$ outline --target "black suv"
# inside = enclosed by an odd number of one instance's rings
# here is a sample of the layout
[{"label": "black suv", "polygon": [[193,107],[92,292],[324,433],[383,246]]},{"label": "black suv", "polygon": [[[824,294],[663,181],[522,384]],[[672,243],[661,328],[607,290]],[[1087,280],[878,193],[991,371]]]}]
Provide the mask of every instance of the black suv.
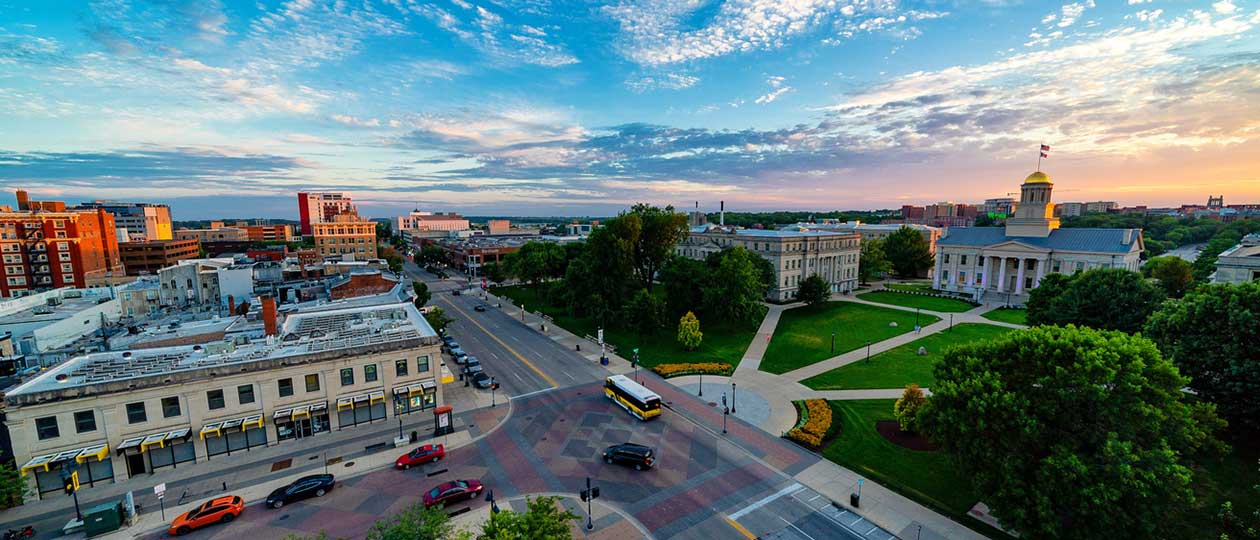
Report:
[{"label": "black suv", "polygon": [[606,463],[610,464],[617,463],[632,466],[637,470],[642,470],[650,468],[654,465],[656,457],[653,450],[649,447],[642,445],[630,443],[625,443],[608,447],[603,453],[603,458]]}]

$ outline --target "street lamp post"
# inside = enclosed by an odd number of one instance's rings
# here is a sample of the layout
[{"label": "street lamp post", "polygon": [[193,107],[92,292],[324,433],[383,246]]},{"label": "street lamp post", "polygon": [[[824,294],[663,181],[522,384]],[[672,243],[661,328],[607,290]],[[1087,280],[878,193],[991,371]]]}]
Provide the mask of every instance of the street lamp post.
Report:
[{"label": "street lamp post", "polygon": [[949,330],[952,331],[953,323],[953,315],[951,312],[950,317],[950,323]]},{"label": "street lamp post", "polygon": [[732,385],[731,404],[731,412],[732,414],[736,412],[735,396],[736,388],[736,383],[732,380],[731,387]]},{"label": "street lamp post", "polygon": [[403,420],[400,416],[398,419],[399,425],[399,436],[400,440],[404,436],[403,431]]},{"label": "street lamp post", "polygon": [[831,335],[830,353],[834,356],[835,346],[835,332],[832,332]]},{"label": "street lamp post", "polygon": [[919,319],[920,312],[920,308],[916,308],[916,320],[915,325],[916,333],[920,327],[920,317]]},{"label": "street lamp post", "polygon": [[491,382],[490,386],[492,398],[492,408],[496,406],[495,399],[495,390],[497,385],[495,381],[495,377],[491,376],[489,381]]},{"label": "street lamp post", "polygon": [[866,357],[866,361],[869,362],[870,358],[870,352],[871,342],[868,340],[866,343],[866,353],[867,351]]},{"label": "street lamp post", "polygon": [[727,417],[729,414],[729,407],[727,406],[727,402],[725,392],[722,396],[723,410],[723,426],[722,433],[727,435]]},{"label": "street lamp post", "polygon": [[699,374],[699,378],[700,382],[699,387],[698,396],[702,397],[703,395],[703,373],[702,370]]}]

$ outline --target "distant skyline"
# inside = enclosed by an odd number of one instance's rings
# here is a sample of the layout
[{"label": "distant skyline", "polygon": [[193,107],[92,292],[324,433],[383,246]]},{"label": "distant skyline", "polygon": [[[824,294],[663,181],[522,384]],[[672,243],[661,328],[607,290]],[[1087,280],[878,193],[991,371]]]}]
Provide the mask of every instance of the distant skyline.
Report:
[{"label": "distant skyline", "polygon": [[612,215],[638,201],[714,211],[720,199],[733,211],[871,209],[941,201],[974,202],[1011,193],[1036,164],[1038,144],[1052,145],[1043,169],[1056,181],[1056,201],[1114,200],[1124,205],[1176,206],[1224,194],[1227,203],[1260,202],[1260,0],[1079,2],[834,0],[607,0],[469,0],[227,1],[115,0],[56,2],[0,0],[0,187],[28,189],[34,199],[151,201],[169,204],[179,221],[243,215],[295,219],[297,190],[348,191],[365,214],[383,218],[419,208],[476,215]]}]

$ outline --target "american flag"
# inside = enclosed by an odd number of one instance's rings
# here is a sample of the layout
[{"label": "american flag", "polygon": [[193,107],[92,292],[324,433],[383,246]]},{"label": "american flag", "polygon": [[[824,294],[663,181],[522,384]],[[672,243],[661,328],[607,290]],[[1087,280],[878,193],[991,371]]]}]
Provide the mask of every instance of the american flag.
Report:
[{"label": "american flag", "polygon": [[1043,158],[1048,158],[1048,153],[1043,151],[1043,152],[1040,153],[1040,157]]},{"label": "american flag", "polygon": [[1048,145],[1043,144],[1040,146],[1040,150],[1043,152],[1047,152],[1050,150],[1050,146]]}]

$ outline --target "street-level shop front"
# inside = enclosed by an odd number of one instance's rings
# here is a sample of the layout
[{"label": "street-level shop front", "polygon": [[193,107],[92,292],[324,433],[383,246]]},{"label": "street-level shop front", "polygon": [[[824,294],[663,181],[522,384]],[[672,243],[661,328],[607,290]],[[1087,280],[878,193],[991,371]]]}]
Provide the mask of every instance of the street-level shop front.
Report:
[{"label": "street-level shop front", "polygon": [[65,487],[60,476],[63,471],[72,469],[78,471],[80,484],[91,488],[100,483],[111,483],[114,477],[113,464],[109,454],[110,447],[106,442],[51,454],[46,454],[32,458],[19,469],[20,475],[34,474],[37,490],[41,497],[47,493],[60,491]]},{"label": "street-level shop front", "polygon": [[337,399],[338,426],[339,430],[386,419],[387,411],[384,392],[379,390],[361,394],[342,397]]},{"label": "street-level shop front", "polygon": [[230,455],[234,452],[248,451],[253,448],[267,446],[268,442],[267,431],[264,427],[263,415],[257,414],[243,417],[214,422],[204,425],[199,433],[199,437],[204,441],[207,459],[220,455]]}]

